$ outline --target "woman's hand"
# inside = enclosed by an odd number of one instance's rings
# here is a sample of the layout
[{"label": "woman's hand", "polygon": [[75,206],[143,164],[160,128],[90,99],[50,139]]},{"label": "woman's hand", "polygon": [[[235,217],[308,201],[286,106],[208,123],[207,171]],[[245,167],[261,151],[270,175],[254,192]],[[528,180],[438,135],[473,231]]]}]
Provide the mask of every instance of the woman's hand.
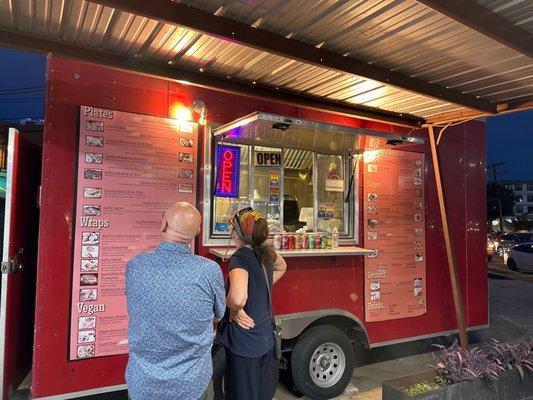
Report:
[{"label": "woman's hand", "polygon": [[244,310],[242,309],[241,309],[237,311],[230,311],[229,321],[237,323],[238,326],[246,330],[248,330],[252,328],[254,328],[255,324],[252,318],[248,316]]}]

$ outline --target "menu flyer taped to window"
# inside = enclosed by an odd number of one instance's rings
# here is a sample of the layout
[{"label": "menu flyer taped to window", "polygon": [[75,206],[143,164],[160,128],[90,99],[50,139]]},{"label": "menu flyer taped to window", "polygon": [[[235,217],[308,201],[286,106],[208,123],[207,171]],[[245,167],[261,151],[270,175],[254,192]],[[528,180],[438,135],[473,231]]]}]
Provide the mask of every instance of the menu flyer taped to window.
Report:
[{"label": "menu flyer taped to window", "polygon": [[388,320],[416,316],[426,313],[426,281],[424,195],[424,154],[393,150],[375,150],[365,152],[363,158],[364,171],[363,175],[364,191],[364,239],[365,247],[376,251],[365,259],[365,321],[370,322]]},{"label": "menu flyer taped to window", "polygon": [[70,359],[79,359],[127,353],[127,313],[125,293],[125,268],[127,261],[140,252],[155,248],[159,241],[162,213],[172,202],[185,201],[195,204],[196,197],[197,151],[197,126],[193,123],[181,123],[171,119],[115,111],[92,107],[80,106],[79,144],[75,222],[71,314]]}]

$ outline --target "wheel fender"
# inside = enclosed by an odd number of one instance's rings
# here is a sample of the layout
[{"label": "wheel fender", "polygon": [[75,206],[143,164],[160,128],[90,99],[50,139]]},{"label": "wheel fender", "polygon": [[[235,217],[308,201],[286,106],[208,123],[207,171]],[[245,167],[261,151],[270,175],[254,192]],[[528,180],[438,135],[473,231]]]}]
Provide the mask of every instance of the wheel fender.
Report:
[{"label": "wheel fender", "polygon": [[361,332],[367,344],[369,343],[368,333],[362,321],[354,315],[342,309],[324,309],[298,313],[280,315],[276,317],[281,321],[282,333],[282,339],[286,340],[293,339],[299,336],[304,330],[322,320],[326,324],[331,323],[332,325],[336,325],[334,321],[343,321],[343,325],[347,325],[355,328]]}]

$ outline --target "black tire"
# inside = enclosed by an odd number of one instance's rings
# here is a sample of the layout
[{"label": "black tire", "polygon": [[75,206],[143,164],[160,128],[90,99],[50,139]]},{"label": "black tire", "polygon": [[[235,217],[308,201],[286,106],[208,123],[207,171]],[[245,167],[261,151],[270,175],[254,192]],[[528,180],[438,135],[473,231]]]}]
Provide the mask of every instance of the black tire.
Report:
[{"label": "black tire", "polygon": [[[296,389],[311,399],[316,400],[329,399],[341,395],[351,379],[355,364],[355,356],[353,347],[348,337],[340,330],[331,326],[324,325],[311,328],[300,335],[292,353],[291,362],[291,371]],[[340,361],[336,365],[335,360]],[[344,360],[344,368],[341,367]],[[329,354],[334,354],[330,358]]]},{"label": "black tire", "polygon": [[[225,350],[223,347],[219,347],[215,352],[213,356],[213,379],[214,400],[225,400],[224,390],[224,386],[225,360]],[[272,385],[271,390],[271,398],[273,397],[277,388],[279,379],[279,366],[277,361],[274,361],[274,365]]]},{"label": "black tire", "polygon": [[518,271],[518,268],[514,259],[510,258],[507,261],[507,265],[509,269],[509,270],[514,271]]}]

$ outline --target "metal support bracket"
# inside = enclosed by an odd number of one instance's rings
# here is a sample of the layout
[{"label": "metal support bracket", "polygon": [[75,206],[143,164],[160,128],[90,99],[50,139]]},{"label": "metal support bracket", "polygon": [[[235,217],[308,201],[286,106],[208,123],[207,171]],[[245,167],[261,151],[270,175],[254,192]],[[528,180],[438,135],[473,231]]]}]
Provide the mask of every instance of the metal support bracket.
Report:
[{"label": "metal support bracket", "polygon": [[23,249],[21,248],[13,257],[9,257],[7,261],[2,262],[1,266],[1,270],[2,274],[15,274],[23,269],[23,267],[22,263],[20,259],[20,255],[23,253]]}]

